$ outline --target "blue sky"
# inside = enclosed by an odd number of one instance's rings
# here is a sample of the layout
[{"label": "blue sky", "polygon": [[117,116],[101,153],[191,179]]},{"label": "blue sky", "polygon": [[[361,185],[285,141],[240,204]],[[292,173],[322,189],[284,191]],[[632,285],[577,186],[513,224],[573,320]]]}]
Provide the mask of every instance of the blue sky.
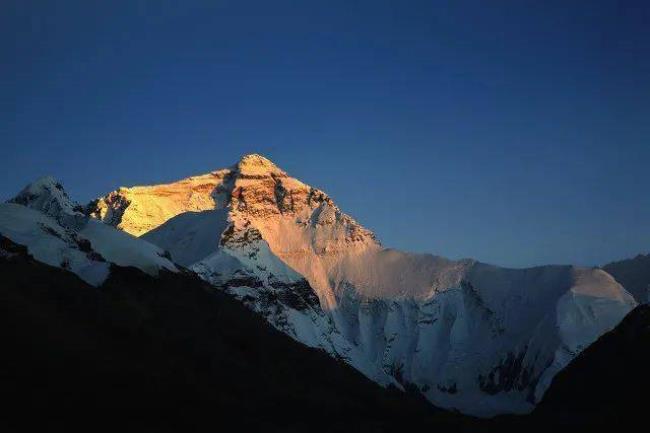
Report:
[{"label": "blue sky", "polygon": [[398,1],[258,2],[236,1],[172,2],[51,2],[3,1],[0,5],[0,157],[0,198],[6,199],[31,180],[47,173],[60,178],[73,197],[84,203],[119,186],[167,181],[231,165],[244,153],[261,152],[297,178],[327,191],[342,208],[375,232],[386,246],[459,258],[472,257],[492,263],[516,267],[549,263],[597,264],[650,251],[650,200],[648,176],[650,161],[650,7],[647,2]]}]

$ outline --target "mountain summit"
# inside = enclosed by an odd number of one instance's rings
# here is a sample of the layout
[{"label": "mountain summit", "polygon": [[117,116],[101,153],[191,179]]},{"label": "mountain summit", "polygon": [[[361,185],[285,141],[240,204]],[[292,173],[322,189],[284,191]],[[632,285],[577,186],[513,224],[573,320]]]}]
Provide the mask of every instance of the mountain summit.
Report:
[{"label": "mountain summit", "polygon": [[286,175],[286,173],[278,168],[274,163],[262,155],[256,154],[247,154],[242,157],[235,167],[239,173],[245,176],[254,176],[259,175],[264,176],[273,174],[276,175]]},{"label": "mountain summit", "polygon": [[81,216],[83,208],[77,203],[70,199],[60,182],[51,176],[46,176],[36,180],[28,185],[13,198],[8,202],[19,204],[42,212],[56,219],[76,215]]},{"label": "mountain summit", "polygon": [[193,270],[205,280],[227,292],[267,319],[273,326],[306,345],[319,348],[348,363],[378,383],[416,390],[437,405],[481,416],[529,411],[544,393],[555,374],[598,337],[615,326],[637,302],[604,270],[562,266],[546,266],[527,269],[505,269],[469,260],[455,261],[426,254],[414,254],[383,248],[373,234],[339,209],[327,194],[292,177],[263,156],[251,154],[227,168],[165,184],[117,189],[89,205],[90,215],[169,251],[174,261]]}]

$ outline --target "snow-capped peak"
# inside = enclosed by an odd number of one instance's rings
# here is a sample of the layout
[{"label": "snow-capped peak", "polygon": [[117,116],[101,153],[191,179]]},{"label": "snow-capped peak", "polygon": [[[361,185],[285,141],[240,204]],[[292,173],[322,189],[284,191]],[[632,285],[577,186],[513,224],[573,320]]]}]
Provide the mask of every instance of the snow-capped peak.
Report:
[{"label": "snow-capped peak", "polygon": [[19,194],[13,198],[8,202],[19,204],[42,212],[56,219],[66,216],[82,216],[82,207],[70,198],[59,181],[53,177],[49,176],[45,176],[31,183],[21,190]]}]

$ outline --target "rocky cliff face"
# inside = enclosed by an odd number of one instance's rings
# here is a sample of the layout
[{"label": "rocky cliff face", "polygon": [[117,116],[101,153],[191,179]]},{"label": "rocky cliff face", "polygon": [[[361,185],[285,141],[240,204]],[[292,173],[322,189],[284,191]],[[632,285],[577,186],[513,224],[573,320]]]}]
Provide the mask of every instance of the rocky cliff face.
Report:
[{"label": "rocky cliff face", "polygon": [[499,268],[469,260],[453,261],[431,255],[413,254],[383,248],[373,234],[341,211],[325,193],[292,178],[263,156],[248,155],[229,168],[163,185],[121,188],[90,204],[91,215],[171,252],[172,258],[239,299],[279,329],[307,345],[320,348],[350,364],[377,382],[417,390],[438,405],[478,415],[529,411],[545,391],[554,375],[585,347],[616,324],[636,304],[632,297],[603,270],[556,266],[516,270]]}]

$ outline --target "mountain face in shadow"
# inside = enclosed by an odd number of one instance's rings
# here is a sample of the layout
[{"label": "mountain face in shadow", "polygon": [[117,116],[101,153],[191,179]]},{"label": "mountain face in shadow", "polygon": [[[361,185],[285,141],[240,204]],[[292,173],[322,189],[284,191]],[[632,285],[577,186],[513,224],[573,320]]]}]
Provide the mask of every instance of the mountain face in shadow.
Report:
[{"label": "mountain face in shadow", "polygon": [[650,254],[646,255],[639,254],[635,258],[613,262],[603,266],[604,270],[609,273],[629,291],[639,303],[646,303],[650,302]]},{"label": "mountain face in shadow", "polygon": [[2,346],[0,377],[5,398],[3,424],[10,423],[7,431],[85,427],[92,431],[211,431],[236,428],[243,431],[391,431],[404,426],[418,425],[459,431],[478,422],[473,419],[435,410],[419,398],[392,389],[383,389],[321,351],[309,349],[277,331],[243,305],[187,272],[162,272],[155,278],[137,269],[112,266],[109,278],[99,287],[90,286],[71,272],[36,262],[24,247],[0,236],[0,274],[3,278],[0,293],[0,339]]},{"label": "mountain face in shadow", "polygon": [[605,334],[578,356],[562,371],[555,378],[544,398],[534,412],[532,422],[540,424],[560,424],[583,428],[600,428],[604,426],[620,428],[637,424],[636,428],[642,428],[642,421],[647,418],[648,401],[647,393],[650,388],[650,375],[647,371],[650,367],[650,305],[641,305],[627,315],[615,329]]}]

